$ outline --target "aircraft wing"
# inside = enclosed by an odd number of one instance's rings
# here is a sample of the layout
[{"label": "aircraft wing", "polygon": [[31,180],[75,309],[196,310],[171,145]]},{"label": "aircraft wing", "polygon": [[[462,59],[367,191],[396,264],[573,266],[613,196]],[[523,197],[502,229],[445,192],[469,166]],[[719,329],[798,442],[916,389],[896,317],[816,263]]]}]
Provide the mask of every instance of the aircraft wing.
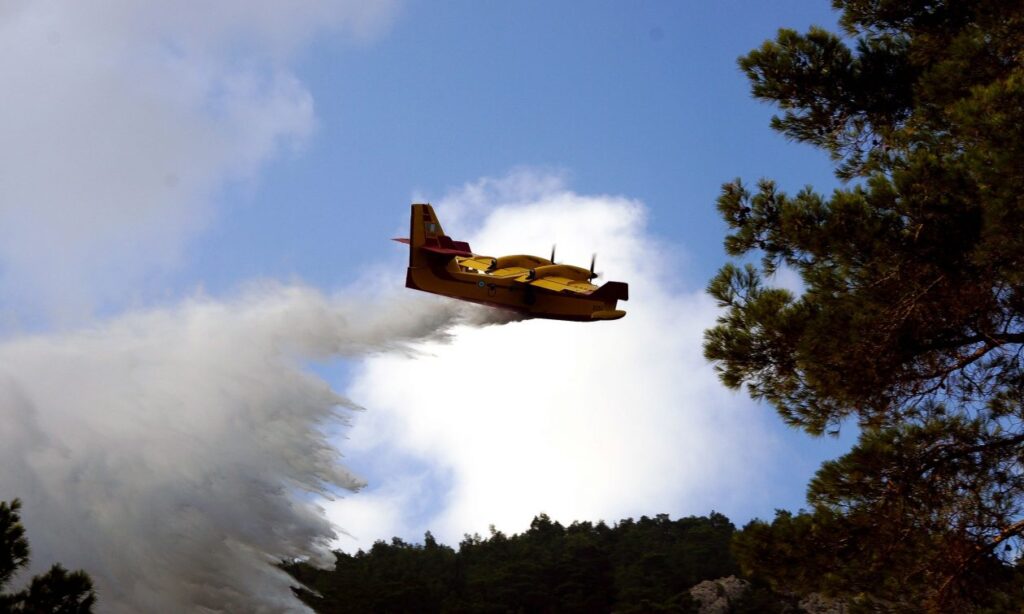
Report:
[{"label": "aircraft wing", "polygon": [[496,260],[489,256],[481,256],[475,255],[472,257],[459,258],[458,261],[461,266],[488,274],[489,276],[497,278],[512,278],[522,276],[528,273],[530,269],[520,266],[508,266],[500,268],[494,268]]},{"label": "aircraft wing", "polygon": [[569,278],[557,276],[548,276],[541,278],[532,280],[528,280],[524,277],[516,280],[523,283],[534,286],[557,292],[564,292],[578,294],[589,294],[598,289],[598,287],[585,281],[574,280]]},{"label": "aircraft wing", "polygon": [[490,273],[491,276],[501,278],[519,277],[524,276],[530,272],[528,268],[516,266],[514,267],[508,267],[496,269]]},{"label": "aircraft wing", "polygon": [[474,257],[459,258],[458,260],[460,265],[472,269],[484,272],[490,270],[493,265],[494,259],[487,256],[472,256]]},{"label": "aircraft wing", "polygon": [[474,255],[470,257],[458,257],[458,263],[463,267],[485,273],[491,277],[507,279],[508,278],[516,278],[524,276],[531,270],[526,267],[518,265],[511,265],[496,267],[498,260],[490,256]]}]

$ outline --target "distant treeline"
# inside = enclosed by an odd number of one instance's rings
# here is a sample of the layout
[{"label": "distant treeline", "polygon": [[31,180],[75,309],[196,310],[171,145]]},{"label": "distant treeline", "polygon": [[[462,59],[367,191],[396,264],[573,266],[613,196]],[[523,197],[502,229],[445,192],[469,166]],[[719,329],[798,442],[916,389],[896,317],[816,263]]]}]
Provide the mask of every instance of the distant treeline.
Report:
[{"label": "distant treeline", "polygon": [[[457,550],[437,542],[428,531],[422,544],[410,544],[396,537],[389,543],[380,540],[367,552],[360,551],[354,555],[337,552],[334,570],[319,569],[305,563],[284,564],[283,568],[307,588],[295,588],[297,596],[318,612],[697,612],[697,607],[688,590],[701,582],[741,573],[729,547],[737,530],[728,518],[718,512],[706,517],[689,517],[672,520],[666,515],[623,520],[612,527],[604,523],[576,522],[566,527],[542,514],[535,518],[526,532],[509,536],[492,529],[490,537],[466,536]],[[732,612],[762,612],[783,611],[786,600],[762,586],[753,586],[738,603],[731,604]]]}]

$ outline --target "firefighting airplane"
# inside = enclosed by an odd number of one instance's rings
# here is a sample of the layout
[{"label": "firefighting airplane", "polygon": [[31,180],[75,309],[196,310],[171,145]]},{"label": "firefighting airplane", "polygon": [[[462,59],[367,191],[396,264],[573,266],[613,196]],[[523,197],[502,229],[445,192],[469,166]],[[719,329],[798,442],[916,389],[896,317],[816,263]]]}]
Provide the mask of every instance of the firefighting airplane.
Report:
[{"label": "firefighting airplane", "polygon": [[528,255],[514,255],[495,258],[472,253],[469,243],[453,240],[445,235],[430,204],[412,204],[410,237],[393,240],[410,245],[406,287],[487,305],[519,311],[531,317],[579,321],[613,320],[622,318],[626,312],[616,308],[617,300],[628,300],[628,284],[611,280],[599,287],[589,282],[596,277],[593,259],[590,269],[554,263],[554,249],[551,259]]}]

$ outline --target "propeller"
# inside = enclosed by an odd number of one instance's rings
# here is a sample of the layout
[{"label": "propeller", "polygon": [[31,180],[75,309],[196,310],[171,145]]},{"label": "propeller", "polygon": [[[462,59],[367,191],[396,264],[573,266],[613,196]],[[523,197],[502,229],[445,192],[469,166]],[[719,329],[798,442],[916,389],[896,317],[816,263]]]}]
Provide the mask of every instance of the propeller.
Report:
[{"label": "propeller", "polygon": [[599,277],[601,273],[595,272],[596,258],[596,253],[594,253],[591,258],[589,279],[593,279]]},{"label": "propeller", "polygon": [[556,244],[553,244],[551,250],[550,262],[553,264],[555,263],[555,258]]}]

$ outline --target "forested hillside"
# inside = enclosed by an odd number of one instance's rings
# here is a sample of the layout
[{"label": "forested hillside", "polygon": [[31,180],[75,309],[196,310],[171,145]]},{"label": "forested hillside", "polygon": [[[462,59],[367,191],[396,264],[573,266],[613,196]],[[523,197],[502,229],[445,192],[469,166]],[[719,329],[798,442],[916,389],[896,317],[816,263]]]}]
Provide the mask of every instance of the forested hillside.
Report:
[{"label": "forested hillside", "polygon": [[[724,515],[713,513],[707,517],[689,517],[672,520],[666,515],[624,520],[612,526],[602,523],[576,522],[566,527],[542,514],[535,518],[527,532],[510,536],[494,530],[488,537],[466,536],[457,550],[437,542],[428,532],[423,544],[410,544],[396,538],[390,543],[379,541],[368,551],[353,555],[337,552],[334,570],[321,570],[304,563],[285,564],[285,569],[311,591],[298,588],[299,598],[319,612],[653,612],[697,612],[697,607],[688,590],[699,582],[738,574],[738,566],[729,549],[736,528]],[[737,612],[772,612],[784,603],[765,589],[754,588],[732,609]]]}]

